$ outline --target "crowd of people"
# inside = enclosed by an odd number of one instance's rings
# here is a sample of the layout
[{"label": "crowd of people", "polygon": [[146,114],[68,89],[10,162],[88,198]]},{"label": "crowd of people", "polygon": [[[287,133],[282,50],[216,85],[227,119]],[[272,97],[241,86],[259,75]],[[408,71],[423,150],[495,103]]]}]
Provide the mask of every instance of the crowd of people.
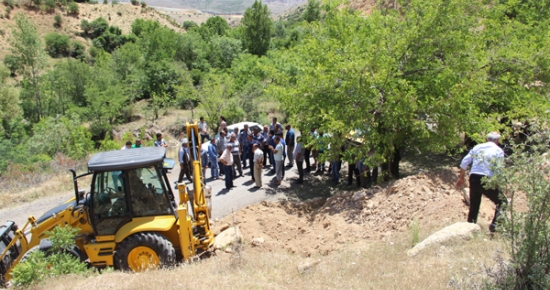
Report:
[{"label": "crowd of people", "polygon": [[[209,144],[201,148],[202,171],[205,178],[206,169],[210,167],[211,179],[216,180],[225,176],[225,188],[229,190],[234,187],[233,180],[244,175],[244,170],[250,167],[250,175],[256,189],[263,187],[262,170],[268,170],[275,175],[274,181],[275,185],[280,185],[285,175],[285,170],[297,166],[298,176],[296,183],[300,184],[304,182],[304,174],[315,169],[317,173],[323,173],[327,168],[325,163],[317,158],[328,149],[323,133],[312,128],[309,133],[310,140],[317,140],[315,149],[309,144],[304,144],[301,136],[297,136],[289,123],[284,128],[278,121],[276,117],[272,119],[272,123],[261,128],[256,126],[251,128],[247,125],[239,132],[238,128],[230,134],[224,117],[220,116],[220,131],[216,138],[211,138],[208,132],[208,127],[202,116],[198,125],[201,143],[209,139]],[[469,178],[470,192],[470,209],[467,222],[476,223],[482,195],[487,196],[496,206],[494,217],[489,228],[491,232],[495,231],[502,208],[507,202],[497,189],[486,188],[482,183],[482,179],[493,175],[494,160],[501,163],[505,153],[498,145],[501,135],[497,132],[490,132],[487,137],[487,142],[474,147],[462,161],[460,174],[456,187],[463,187],[466,170],[472,165]],[[368,187],[376,183],[378,176],[378,167],[370,168],[364,163],[364,159],[360,159],[355,162],[348,162],[348,185],[352,185],[354,175],[357,180],[357,185],[361,187]],[[182,138],[178,156],[180,167],[178,183],[182,182],[184,177],[193,182],[190,151],[187,138]],[[329,163],[328,172],[334,182],[339,183],[342,162],[341,153],[347,149],[342,145],[338,154],[333,154]],[[144,147],[138,138],[134,144],[128,140],[121,150]],[[156,133],[155,147],[169,147],[162,137],[162,133]]]},{"label": "crowd of people", "polygon": [[[301,136],[297,136],[291,124],[282,125],[275,116],[271,124],[261,127],[255,126],[251,129],[246,123],[241,131],[237,127],[233,132],[229,132],[225,117],[220,116],[219,133],[212,139],[209,133],[209,127],[202,116],[199,121],[198,128],[201,144],[208,140],[209,144],[201,148],[201,154],[203,177],[210,168],[210,180],[225,179],[226,190],[234,187],[233,179],[244,176],[245,169],[249,168],[251,178],[257,188],[261,188],[264,183],[262,179],[262,171],[266,170],[275,176],[273,185],[281,185],[285,175],[285,171],[296,166],[298,173],[298,179],[294,182],[301,185],[304,181],[304,174],[314,171],[318,174],[323,174],[326,170],[332,177],[333,182],[338,183],[340,178],[340,172],[342,161],[338,154],[326,167],[326,162],[320,161],[318,157],[327,150],[323,133],[312,128],[309,133],[311,140],[317,140],[317,149],[304,143]],[[359,187],[368,187],[376,183],[378,176],[378,167],[370,168],[363,163],[364,159],[360,159],[355,162],[348,162],[348,185],[352,185],[354,176]],[[187,138],[182,138],[178,156],[180,171],[177,183],[181,183],[186,178],[192,183],[192,159]],[[134,144],[128,140],[121,150],[144,147],[141,140],[137,139]],[[157,133],[154,147],[169,147],[163,137],[162,133]]]},{"label": "crowd of people", "polygon": [[[201,143],[208,139],[210,143],[201,149],[203,176],[210,167],[210,180],[225,179],[225,188],[229,190],[234,187],[233,180],[243,176],[247,167],[255,188],[261,188],[264,183],[262,179],[264,169],[274,175],[274,185],[280,185],[285,177],[285,171],[296,166],[298,171],[297,184],[303,184],[305,175],[313,170],[320,175],[327,169],[325,162],[321,162],[318,157],[326,150],[323,144],[324,134],[313,129],[310,130],[311,139],[318,139],[317,143],[322,145],[320,149],[315,149],[303,143],[301,136],[297,136],[291,124],[282,125],[275,116],[269,125],[249,127],[246,123],[240,131],[237,127],[233,132],[229,132],[225,117],[220,116],[219,133],[212,139],[209,133],[208,126],[203,117],[201,117],[198,126]],[[376,183],[378,168],[372,170],[361,161],[350,162],[349,169],[348,184],[351,185],[355,176],[358,186],[366,187]],[[179,158],[181,169],[178,182],[182,182],[185,175],[191,182],[191,165],[187,140],[183,140]],[[340,158],[329,163],[328,172],[332,176],[335,183],[339,183],[339,173],[341,165]],[[156,144],[162,144],[158,135]],[[313,157],[313,164],[309,161]]]}]

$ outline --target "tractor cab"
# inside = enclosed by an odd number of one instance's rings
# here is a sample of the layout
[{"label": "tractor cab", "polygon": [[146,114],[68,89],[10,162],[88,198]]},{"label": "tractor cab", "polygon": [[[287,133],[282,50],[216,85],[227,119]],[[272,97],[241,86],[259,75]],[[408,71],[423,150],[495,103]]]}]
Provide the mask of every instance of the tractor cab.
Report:
[{"label": "tractor cab", "polygon": [[175,164],[169,161],[165,162],[165,148],[147,147],[126,150],[103,152],[93,156],[88,165],[89,172],[93,172],[90,194],[87,200],[90,220],[96,236],[114,236],[120,228],[135,218],[144,217],[175,216],[177,206],[164,169],[171,169],[164,164]]}]

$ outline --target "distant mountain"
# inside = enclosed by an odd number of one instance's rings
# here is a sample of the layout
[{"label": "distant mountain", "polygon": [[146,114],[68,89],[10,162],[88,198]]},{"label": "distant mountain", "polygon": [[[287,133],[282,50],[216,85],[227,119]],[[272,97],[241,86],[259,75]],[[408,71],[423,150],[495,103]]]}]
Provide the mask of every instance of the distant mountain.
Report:
[{"label": "distant mountain", "polygon": [[[196,9],[206,13],[217,14],[241,14],[254,3],[254,0],[147,0],[148,5],[158,7],[182,9]],[[267,5],[273,14],[278,14],[284,12],[290,8],[301,4],[307,2],[307,0],[267,0],[262,2]]]}]

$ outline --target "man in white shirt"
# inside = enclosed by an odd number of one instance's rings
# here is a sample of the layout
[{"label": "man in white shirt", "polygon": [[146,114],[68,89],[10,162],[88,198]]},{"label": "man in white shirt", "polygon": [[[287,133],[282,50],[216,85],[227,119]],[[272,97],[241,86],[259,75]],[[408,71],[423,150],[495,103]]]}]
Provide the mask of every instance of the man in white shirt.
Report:
[{"label": "man in white shirt", "polygon": [[198,124],[198,130],[201,137],[201,144],[204,143],[204,139],[211,140],[208,133],[208,128],[207,124],[204,120],[204,117],[200,117],[200,121]]},{"label": "man in white shirt", "polygon": [[263,156],[263,152],[260,148],[260,146],[258,143],[254,143],[253,146],[253,152],[254,156],[253,160],[254,164],[253,166],[254,170],[253,175],[254,173],[255,181],[256,185],[255,188],[261,188],[262,186],[262,174],[263,162],[264,158]]},{"label": "man in white shirt", "polygon": [[234,159],[233,161],[232,147],[233,147],[231,143],[226,144],[226,148],[221,155],[220,160],[220,161],[223,165],[224,170],[225,174],[225,185],[227,190],[232,189],[230,188],[234,187],[233,182],[233,165]]},{"label": "man in white shirt", "polygon": [[283,151],[284,149],[279,136],[274,137],[274,141],[276,145],[275,147],[271,146],[270,147],[274,155],[274,160],[276,164],[277,185],[281,185],[283,174],[282,175],[283,167]]},{"label": "man in white shirt", "polygon": [[470,207],[467,221],[471,223],[476,223],[482,196],[483,194],[496,204],[495,214],[489,229],[493,233],[496,229],[497,220],[500,215],[500,211],[501,205],[507,203],[506,198],[500,196],[498,189],[487,189],[482,184],[483,177],[490,177],[494,175],[493,170],[497,169],[503,165],[504,152],[498,145],[501,135],[497,132],[490,132],[487,137],[487,142],[475,146],[463,159],[460,166],[461,168],[459,178],[456,184],[457,187],[463,187],[465,172],[471,163],[472,165],[469,178],[470,190]]}]

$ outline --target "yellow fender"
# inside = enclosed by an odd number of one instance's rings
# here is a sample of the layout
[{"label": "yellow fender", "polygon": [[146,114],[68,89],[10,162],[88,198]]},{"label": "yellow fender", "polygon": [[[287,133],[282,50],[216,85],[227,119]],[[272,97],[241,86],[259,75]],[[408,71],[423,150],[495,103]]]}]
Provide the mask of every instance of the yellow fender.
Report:
[{"label": "yellow fender", "polygon": [[165,232],[169,230],[173,227],[176,222],[176,218],[173,216],[153,216],[149,217],[143,217],[135,218],[130,222],[121,227],[117,232],[115,238],[115,242],[119,243],[127,237],[135,233],[142,232]]}]

